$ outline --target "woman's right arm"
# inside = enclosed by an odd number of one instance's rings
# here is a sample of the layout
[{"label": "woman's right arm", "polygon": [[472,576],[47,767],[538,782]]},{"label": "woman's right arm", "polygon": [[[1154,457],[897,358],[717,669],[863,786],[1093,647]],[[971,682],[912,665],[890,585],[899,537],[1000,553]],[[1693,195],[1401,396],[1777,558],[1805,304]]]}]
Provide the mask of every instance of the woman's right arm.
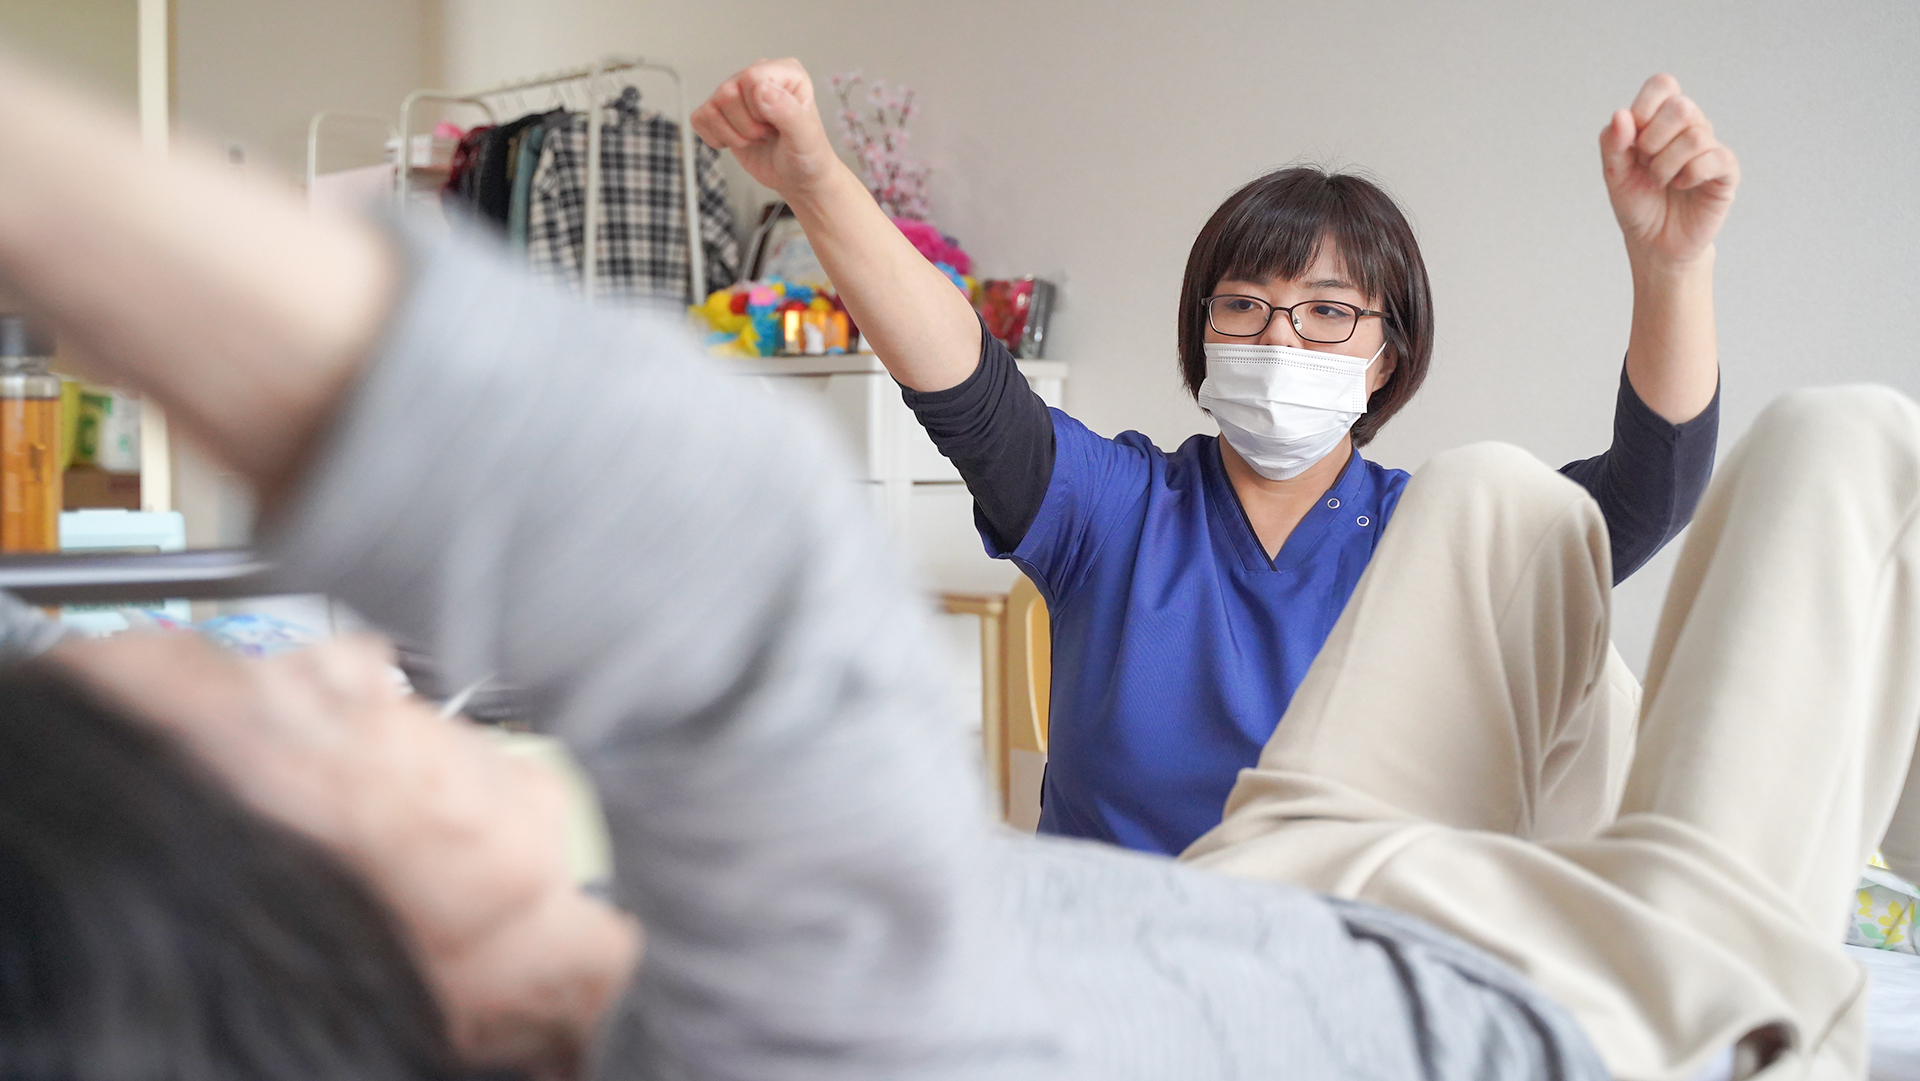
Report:
[{"label": "woman's right arm", "polygon": [[751,176],[780,195],[794,210],[819,259],[864,337],[896,380],[912,391],[933,392],[955,388],[972,374],[981,358],[981,327],[966,297],[904,237],[853,173],[836,157],[819,115],[810,78],[797,60],[761,61],[727,80],[691,115],[695,131],[711,146],[730,150]]}]

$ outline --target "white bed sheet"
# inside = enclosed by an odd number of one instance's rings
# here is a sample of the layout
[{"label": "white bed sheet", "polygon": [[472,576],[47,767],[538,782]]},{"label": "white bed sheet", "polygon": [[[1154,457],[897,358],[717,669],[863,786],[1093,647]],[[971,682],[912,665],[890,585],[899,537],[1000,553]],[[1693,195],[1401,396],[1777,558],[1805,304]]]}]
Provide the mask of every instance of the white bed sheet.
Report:
[{"label": "white bed sheet", "polygon": [[1846,946],[1849,955],[1866,966],[1870,974],[1869,1015],[1871,1054],[1869,1081],[1920,1081],[1920,956],[1851,946]]}]

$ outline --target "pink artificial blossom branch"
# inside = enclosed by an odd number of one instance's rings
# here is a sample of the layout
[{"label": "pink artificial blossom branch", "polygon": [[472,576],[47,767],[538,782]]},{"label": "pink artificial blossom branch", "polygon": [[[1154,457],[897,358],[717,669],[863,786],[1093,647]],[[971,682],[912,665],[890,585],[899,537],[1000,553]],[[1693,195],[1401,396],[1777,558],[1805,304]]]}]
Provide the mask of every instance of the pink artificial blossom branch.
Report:
[{"label": "pink artificial blossom branch", "polygon": [[[914,113],[914,91],[903,86],[891,87],[879,80],[868,83],[858,71],[832,77],[830,84],[842,107],[837,118],[842,144],[858,163],[866,186],[890,217],[924,220],[929,215],[929,166],[907,154],[910,133],[908,125]],[[865,105],[857,104],[864,86]]]}]

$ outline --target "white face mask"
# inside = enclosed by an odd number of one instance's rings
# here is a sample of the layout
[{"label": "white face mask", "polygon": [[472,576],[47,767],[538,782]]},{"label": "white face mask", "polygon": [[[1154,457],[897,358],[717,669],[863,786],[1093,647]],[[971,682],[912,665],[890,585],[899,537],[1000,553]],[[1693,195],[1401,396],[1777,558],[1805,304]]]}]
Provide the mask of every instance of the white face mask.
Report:
[{"label": "white face mask", "polygon": [[1368,358],[1267,344],[1205,343],[1207,374],[1198,395],[1198,404],[1216,420],[1225,439],[1258,474],[1271,480],[1290,480],[1327,455],[1367,409],[1369,395],[1367,373],[1386,345]]}]

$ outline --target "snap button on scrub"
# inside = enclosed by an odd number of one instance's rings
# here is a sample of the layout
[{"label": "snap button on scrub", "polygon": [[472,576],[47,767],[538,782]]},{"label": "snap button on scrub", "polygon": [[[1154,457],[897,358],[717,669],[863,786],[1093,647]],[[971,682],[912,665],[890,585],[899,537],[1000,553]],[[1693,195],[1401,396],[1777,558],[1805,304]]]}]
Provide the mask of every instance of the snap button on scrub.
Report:
[{"label": "snap button on scrub", "polygon": [[1337,509],[1340,505],[1338,498],[1329,498],[1326,504],[1327,507],[1331,509]]},{"label": "snap button on scrub", "polygon": [[1367,516],[1361,515],[1356,520],[1357,524],[1362,527],[1366,527],[1371,523]]}]

